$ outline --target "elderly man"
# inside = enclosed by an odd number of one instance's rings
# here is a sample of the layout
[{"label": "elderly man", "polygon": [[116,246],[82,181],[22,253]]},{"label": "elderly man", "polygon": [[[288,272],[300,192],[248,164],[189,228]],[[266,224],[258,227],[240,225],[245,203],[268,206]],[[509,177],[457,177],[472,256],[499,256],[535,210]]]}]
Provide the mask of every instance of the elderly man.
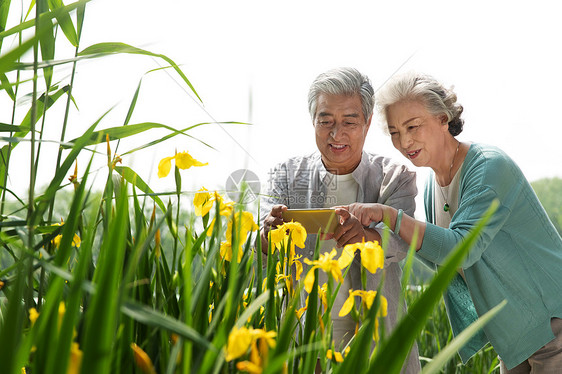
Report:
[{"label": "elderly man", "polygon": [[[262,203],[263,228],[262,233],[263,248],[267,249],[268,231],[283,223],[282,212],[289,208],[323,208],[349,204],[355,202],[376,202],[403,209],[404,213],[412,215],[415,209],[414,198],[417,192],[414,173],[382,156],[362,151],[371,122],[374,104],[374,92],[368,78],[352,68],[338,68],[319,75],[313,83],[309,92],[309,111],[312,118],[318,152],[305,156],[293,157],[277,166],[273,171],[268,196]],[[401,270],[398,263],[407,254],[407,245],[397,236],[391,233],[385,261],[386,274],[383,293],[388,301],[388,315],[385,321],[388,331],[395,325],[400,291]],[[355,323],[350,316],[339,317],[338,314],[351,289],[361,289],[361,262],[353,261],[351,267],[337,296],[332,310],[333,332],[336,348],[346,345],[355,332]],[[364,227],[355,217],[344,211],[332,238],[321,241],[321,253],[330,251],[333,247],[340,251],[344,245],[369,240],[381,240],[382,226]],[[414,346],[403,369],[403,373],[416,373],[420,371],[417,346]],[[309,233],[304,251],[299,252],[306,258],[312,258],[317,235]],[[381,275],[380,271],[375,274],[368,273],[367,289],[376,290],[379,284]],[[326,281],[326,275],[319,271],[319,285]]]}]

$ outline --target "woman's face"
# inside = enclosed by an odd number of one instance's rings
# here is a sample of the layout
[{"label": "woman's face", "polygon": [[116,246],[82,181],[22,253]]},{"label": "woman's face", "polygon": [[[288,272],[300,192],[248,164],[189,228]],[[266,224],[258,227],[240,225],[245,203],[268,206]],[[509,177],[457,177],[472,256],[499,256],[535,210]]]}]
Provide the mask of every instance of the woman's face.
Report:
[{"label": "woman's face", "polygon": [[407,100],[398,102],[387,107],[386,112],[387,125],[394,147],[398,150],[416,166],[420,167],[425,166],[434,168],[440,167],[443,162],[443,152],[446,140],[449,135],[447,119],[446,114],[434,115],[428,112],[423,102]]}]

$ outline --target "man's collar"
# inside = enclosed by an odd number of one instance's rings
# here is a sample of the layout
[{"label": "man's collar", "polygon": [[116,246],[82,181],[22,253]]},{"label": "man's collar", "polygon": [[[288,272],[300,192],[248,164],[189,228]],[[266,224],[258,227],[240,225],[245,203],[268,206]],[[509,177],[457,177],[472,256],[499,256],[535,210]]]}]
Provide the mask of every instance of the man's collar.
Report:
[{"label": "man's collar", "polygon": [[[356,181],[359,181],[361,176],[366,167],[368,160],[368,156],[367,154],[363,149],[360,163],[356,167],[351,174]],[[333,174],[328,171],[323,163],[321,154],[318,152],[319,158],[318,156],[317,166],[319,171],[320,179],[321,181],[325,181],[327,176],[328,177],[332,178]]]}]

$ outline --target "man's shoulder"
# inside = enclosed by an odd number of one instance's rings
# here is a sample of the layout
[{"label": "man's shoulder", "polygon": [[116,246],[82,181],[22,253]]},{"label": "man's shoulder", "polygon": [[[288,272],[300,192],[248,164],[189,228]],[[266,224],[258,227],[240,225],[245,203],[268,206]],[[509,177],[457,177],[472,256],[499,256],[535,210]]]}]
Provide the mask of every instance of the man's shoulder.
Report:
[{"label": "man's shoulder", "polygon": [[277,164],[277,168],[299,169],[301,167],[310,165],[321,161],[321,157],[319,151],[314,151],[314,152],[302,155],[293,156],[288,158],[284,161]]}]

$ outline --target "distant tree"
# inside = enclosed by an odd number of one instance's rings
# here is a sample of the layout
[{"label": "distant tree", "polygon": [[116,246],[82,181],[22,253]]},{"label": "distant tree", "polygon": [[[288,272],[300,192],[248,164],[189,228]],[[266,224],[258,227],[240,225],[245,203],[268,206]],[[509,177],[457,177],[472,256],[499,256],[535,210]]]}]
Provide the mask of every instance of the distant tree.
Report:
[{"label": "distant tree", "polygon": [[560,234],[562,235],[562,178],[544,178],[531,183],[538,197],[546,211],[550,219]]}]

